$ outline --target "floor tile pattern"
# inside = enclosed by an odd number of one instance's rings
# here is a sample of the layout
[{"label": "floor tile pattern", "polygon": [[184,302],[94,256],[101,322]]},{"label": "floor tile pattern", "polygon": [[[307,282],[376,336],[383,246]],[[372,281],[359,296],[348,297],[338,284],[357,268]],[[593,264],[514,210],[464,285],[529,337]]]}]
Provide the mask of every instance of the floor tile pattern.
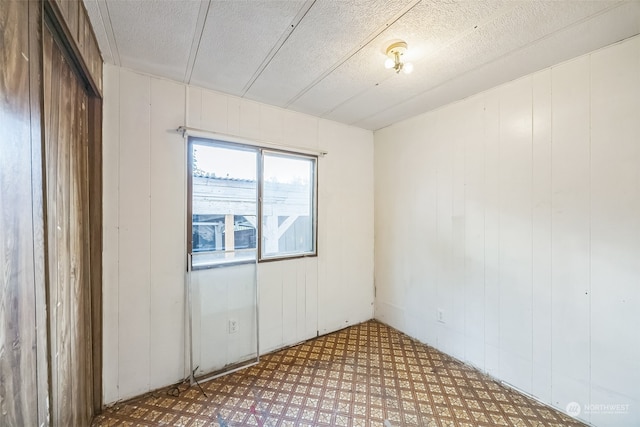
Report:
[{"label": "floor tile pattern", "polygon": [[567,427],[584,425],[567,416],[502,386],[474,369],[379,322],[369,321],[263,357],[259,365],[201,384],[202,389],[185,384],[163,390],[110,407],[94,420],[93,426],[145,426],[284,427],[288,426],[355,427],[417,427],[548,426]]}]

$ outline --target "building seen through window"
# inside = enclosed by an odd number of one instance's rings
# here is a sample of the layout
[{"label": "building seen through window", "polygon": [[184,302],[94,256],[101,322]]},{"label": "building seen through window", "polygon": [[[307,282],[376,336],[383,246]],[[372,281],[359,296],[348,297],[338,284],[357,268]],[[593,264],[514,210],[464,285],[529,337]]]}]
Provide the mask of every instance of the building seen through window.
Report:
[{"label": "building seen through window", "polygon": [[[191,143],[191,227],[194,267],[222,265],[252,260],[311,255],[315,254],[315,162],[316,158],[262,150],[258,148],[198,140]],[[258,202],[260,193],[262,197],[262,206]],[[261,220],[257,220],[260,210]]]}]

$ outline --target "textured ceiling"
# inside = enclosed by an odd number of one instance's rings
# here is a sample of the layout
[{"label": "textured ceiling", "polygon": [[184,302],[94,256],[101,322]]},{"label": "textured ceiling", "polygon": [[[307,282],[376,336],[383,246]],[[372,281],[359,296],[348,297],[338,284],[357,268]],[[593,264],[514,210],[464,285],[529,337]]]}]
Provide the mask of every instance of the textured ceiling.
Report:
[{"label": "textured ceiling", "polygon": [[[519,1],[509,0],[286,0],[84,0],[106,62],[163,77],[365,128],[375,130],[530,73],[640,33],[640,1],[542,0]],[[386,46],[399,38],[410,45],[406,57],[415,65],[413,74],[397,74],[383,67]]]}]

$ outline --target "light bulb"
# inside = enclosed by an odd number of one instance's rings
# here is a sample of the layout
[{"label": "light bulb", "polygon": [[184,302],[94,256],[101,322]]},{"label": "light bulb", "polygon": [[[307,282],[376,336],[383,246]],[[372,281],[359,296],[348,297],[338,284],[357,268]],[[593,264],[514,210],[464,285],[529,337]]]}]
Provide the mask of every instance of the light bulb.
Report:
[{"label": "light bulb", "polygon": [[414,67],[412,63],[405,63],[403,66],[403,72],[406,74],[410,74],[413,70]]},{"label": "light bulb", "polygon": [[389,58],[387,58],[384,64],[385,68],[388,69],[394,68],[395,64],[395,62],[393,59]]}]

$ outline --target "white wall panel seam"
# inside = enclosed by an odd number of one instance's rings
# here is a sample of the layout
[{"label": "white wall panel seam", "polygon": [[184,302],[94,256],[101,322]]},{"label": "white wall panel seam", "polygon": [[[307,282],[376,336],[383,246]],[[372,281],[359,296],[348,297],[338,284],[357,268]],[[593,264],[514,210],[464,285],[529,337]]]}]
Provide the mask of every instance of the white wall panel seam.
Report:
[{"label": "white wall panel seam", "polygon": [[[151,78],[147,78],[147,89],[149,96],[148,100],[149,106],[147,111],[148,117],[148,127],[147,131],[149,136],[148,153],[147,151],[148,161],[150,166],[148,171],[149,177],[149,186],[147,190],[148,192],[149,204],[147,225],[149,232],[149,237],[151,237],[152,230],[151,229],[152,205],[151,200],[152,176],[151,165],[152,157],[151,153],[152,118],[152,91]],[[152,251],[149,250],[147,261],[147,267],[149,279],[149,291],[148,295],[149,301],[148,309],[149,325],[149,330],[148,332],[151,339],[151,326],[153,322],[152,311],[152,288],[153,284],[151,280],[152,276],[151,266],[152,264]],[[151,381],[151,361],[153,357],[152,352],[152,346],[150,342],[148,349],[148,360],[149,362],[146,367],[147,373],[147,389],[150,389]]]},{"label": "white wall panel seam", "polygon": [[118,325],[118,338],[117,342],[118,348],[118,364],[117,393],[118,401],[121,397],[120,390],[121,379],[120,364],[121,355],[120,340],[120,330],[122,330],[120,323],[121,319],[120,314],[120,272],[120,228],[121,220],[120,197],[121,175],[121,163],[120,159],[122,142],[121,133],[121,120],[120,118],[121,110],[120,106],[122,97],[121,93],[122,89],[121,84],[121,69],[117,67],[118,89],[118,124],[117,128],[118,158],[118,193],[117,191],[118,205],[118,227],[117,231],[118,237],[118,243],[117,264],[118,266],[117,285],[118,292],[117,293],[118,319],[117,317]]},{"label": "white wall panel seam", "polygon": [[[189,116],[189,112],[190,100],[191,99],[190,94],[189,87],[186,85],[184,85],[184,89],[185,95],[184,94],[185,102],[185,103],[183,111],[183,120],[182,122],[188,127],[191,123]],[[185,147],[187,146],[187,142],[185,139],[184,141]],[[186,203],[186,198],[185,201]],[[184,139],[184,135],[183,138]]]},{"label": "white wall panel seam", "polygon": [[[501,310],[502,282],[500,272],[502,268],[501,247],[501,242],[502,230],[501,226],[502,222],[502,195],[499,171],[498,174],[498,204],[497,227],[497,285],[498,305],[497,310],[498,322],[497,320],[498,342],[497,372],[501,377],[501,363],[500,352],[502,348],[502,337],[500,325],[501,317]],[[502,161],[502,142],[500,130],[502,126],[502,118],[500,113],[502,107],[501,103],[502,99],[498,96],[497,115],[497,144],[498,152],[497,156],[498,162],[498,168]]]},{"label": "white wall panel seam", "polygon": [[[486,373],[487,369],[486,339],[487,333],[486,305],[487,293],[487,271],[486,230],[487,232],[486,215],[487,211],[485,202],[483,205],[483,227],[484,231],[483,252],[483,310],[482,314],[483,320],[483,333],[484,337],[483,346],[483,356],[484,364],[483,369]],[[488,120],[487,115],[487,100],[485,95],[483,98],[483,160],[484,166],[483,170],[484,188],[483,200],[488,197],[487,168],[487,145],[488,139],[487,124]]]},{"label": "white wall panel seam", "polygon": [[[467,260],[465,254],[467,235],[466,219],[467,212],[465,203],[467,194],[465,182],[466,164],[466,160],[465,151],[466,153],[465,135],[460,142],[462,150],[462,170],[460,171],[462,178],[462,220],[460,222],[462,229],[462,240],[460,249],[462,257],[462,275],[457,278],[462,281],[458,286],[461,291],[462,299],[462,330],[463,338],[466,332],[466,316],[465,279],[465,274],[467,266]],[[464,359],[466,356],[466,347],[465,340],[463,339],[462,340],[463,349],[461,354]]]},{"label": "white wall panel seam", "polygon": [[[500,273],[502,265],[501,252],[501,237],[502,231],[501,227],[502,205],[502,195],[500,189],[500,177],[498,173],[498,205],[497,228],[497,276],[498,302],[497,313],[498,319],[497,323],[498,327],[498,349],[497,372],[501,377],[501,360],[499,353],[502,347],[502,340],[500,324],[501,318],[500,312],[501,306],[502,286],[502,282]],[[501,143],[502,143],[500,131],[502,124],[502,118],[500,113],[501,109],[501,98],[498,96],[497,115],[497,127],[498,131],[497,136],[497,143],[498,153],[497,157],[499,166],[502,160],[501,155],[502,157]]]},{"label": "white wall panel seam", "polygon": [[319,327],[319,288],[318,290],[320,282],[319,279],[319,262],[317,257],[314,266],[316,279],[315,286],[316,284],[315,295],[315,323],[314,328],[316,336],[318,335]]},{"label": "white wall panel seam", "polygon": [[592,324],[593,317],[591,309],[592,305],[591,300],[593,293],[591,287],[591,283],[593,276],[593,255],[592,253],[593,243],[593,163],[591,142],[593,135],[592,127],[593,125],[592,117],[593,105],[593,70],[591,62],[593,54],[588,54],[589,84],[589,275],[589,307],[587,310],[589,318],[589,342],[588,346],[589,350],[589,383],[588,381],[589,390],[588,394],[589,398],[589,404],[591,404],[591,394],[593,390],[591,378],[593,373],[592,346]]},{"label": "white wall panel seam", "polygon": [[[439,191],[440,171],[436,165],[435,178],[435,195],[434,199],[435,207],[435,240],[438,241],[438,233],[440,225],[440,218],[438,214],[439,210]],[[435,291],[436,307],[438,307],[440,303],[439,298],[439,294],[441,270],[440,268],[435,268]],[[439,260],[441,259],[440,252],[440,246],[438,245],[436,249],[435,257]],[[436,147],[436,156],[438,156],[439,147],[440,141],[434,138]],[[436,331],[435,338],[435,345],[438,346],[440,345],[437,332]],[[437,323],[434,327],[438,328]]]},{"label": "white wall panel seam", "polygon": [[115,68],[105,67],[105,87],[114,88],[114,98],[106,98],[104,106],[105,126],[103,130],[104,139],[103,148],[105,166],[110,164],[111,168],[104,168],[103,175],[108,174],[104,179],[103,188],[109,185],[108,190],[104,192],[104,198],[112,203],[116,207],[110,209],[107,203],[103,204],[104,219],[109,228],[102,228],[105,232],[104,245],[108,251],[103,251],[104,266],[102,279],[109,278],[103,282],[103,303],[110,304],[109,309],[103,310],[103,347],[102,351],[104,360],[102,373],[104,377],[102,395],[103,399],[118,399],[119,387],[119,320],[118,316],[119,308],[119,191],[120,184],[119,179],[120,168],[119,155],[120,146],[119,133],[120,122],[119,113],[119,73]]},{"label": "white wall panel seam", "polygon": [[530,108],[531,112],[530,117],[530,129],[531,145],[530,149],[531,163],[531,169],[530,173],[531,177],[530,207],[531,215],[530,227],[531,235],[530,249],[531,269],[531,283],[530,287],[531,291],[531,298],[530,302],[531,310],[531,367],[530,378],[531,390],[527,391],[533,395],[534,383],[534,348],[535,312],[535,265],[534,261],[535,247],[534,243],[535,239],[534,203],[535,201],[535,181],[534,164],[535,158],[534,154],[535,138],[534,117],[535,113],[534,100],[534,83],[533,78],[530,78]]},{"label": "white wall panel seam", "polygon": [[[486,216],[486,206],[483,202],[482,211],[483,234],[482,251],[483,260],[482,265],[482,293],[483,297],[482,306],[483,336],[483,347],[482,351],[483,363],[482,370],[486,372],[487,367],[486,352],[486,323],[486,293],[486,273],[487,267],[486,244],[487,237]],[[486,128],[487,118],[487,100],[486,96],[482,96],[482,105],[483,109],[482,116],[483,135],[482,142],[482,174],[483,184],[482,199],[486,200],[488,193],[488,188],[486,176],[487,164],[487,141],[488,137]]]},{"label": "white wall panel seam", "polygon": [[[190,331],[188,327],[190,313],[188,308],[187,297],[187,274],[189,258],[187,256],[188,249],[187,240],[188,238],[186,230],[187,224],[187,212],[186,208],[188,201],[188,178],[187,180],[188,170],[187,163],[189,154],[186,138],[183,138],[183,157],[182,162],[184,169],[182,186],[183,190],[182,228],[184,233],[182,241],[183,251],[183,266],[182,273],[183,281],[182,286],[185,297],[183,303],[184,314],[183,317],[184,324],[183,328],[183,366],[182,370],[185,378],[191,374],[187,368],[187,362],[190,357],[191,348],[189,346],[190,338],[188,335]],[[190,97],[189,86],[184,85],[184,94],[185,104],[183,116],[183,123],[190,123],[189,115]]]},{"label": "white wall panel seam", "polygon": [[[553,95],[552,74],[550,69],[549,74],[549,110],[548,114],[549,126],[549,160],[548,158],[549,166],[549,182],[548,186],[549,196],[548,224],[549,230],[549,252],[548,257],[549,267],[548,286],[549,318],[548,343],[549,347],[548,362],[549,360],[550,377],[552,374],[553,348],[553,294],[553,264],[552,248],[553,234],[553,208],[552,204],[553,196],[553,166],[552,168],[553,158]],[[550,381],[549,388],[549,398],[551,398],[553,381]]]},{"label": "white wall panel seam", "polygon": [[121,71],[119,67],[117,70],[118,90],[118,99],[117,103],[118,109],[117,119],[118,119],[116,132],[118,149],[117,158],[118,169],[117,182],[118,180],[116,197],[117,209],[117,243],[118,247],[117,252],[117,260],[118,272],[115,286],[117,290],[116,300],[118,317],[118,323],[117,343],[118,349],[117,354],[118,356],[117,361],[118,375],[116,385],[117,383],[117,392],[116,394],[120,399],[120,343],[119,336],[121,328],[120,327],[120,319],[119,315],[120,309],[119,305],[120,283],[120,226],[121,222],[120,213],[120,184],[121,164],[120,160],[121,146],[121,129],[120,114],[121,92]]}]

